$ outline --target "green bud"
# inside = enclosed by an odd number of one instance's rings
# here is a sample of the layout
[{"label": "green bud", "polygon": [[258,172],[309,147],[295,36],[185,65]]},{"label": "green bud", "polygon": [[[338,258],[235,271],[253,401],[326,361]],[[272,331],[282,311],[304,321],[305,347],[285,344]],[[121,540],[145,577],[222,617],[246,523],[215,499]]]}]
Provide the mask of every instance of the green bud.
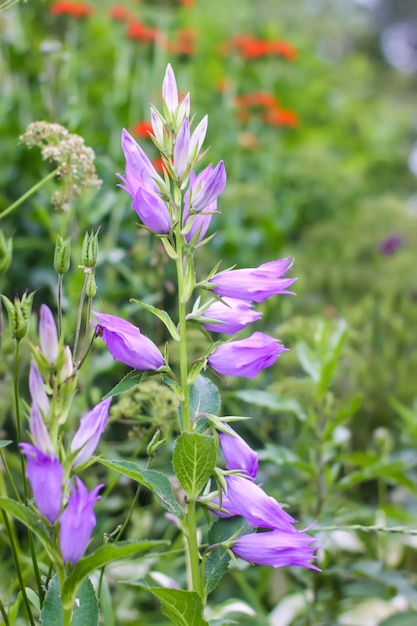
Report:
[{"label": "green bud", "polygon": [[95,297],[97,290],[94,273],[89,273],[87,276],[86,293],[87,297],[91,299]]},{"label": "green bud", "polygon": [[9,317],[10,329],[12,335],[15,339],[20,340],[25,337],[28,329],[31,313],[33,297],[34,297],[34,292],[28,295],[25,293],[20,300],[17,296],[13,303],[4,295],[1,296]]},{"label": "green bud", "polygon": [[92,230],[91,234],[86,233],[85,236],[82,248],[82,266],[85,268],[94,268],[97,262],[98,244],[98,238],[99,228],[95,234]]},{"label": "green bud", "polygon": [[159,447],[163,445],[164,444],[166,440],[164,439],[160,439],[161,434],[160,430],[156,430],[156,431],[153,436],[147,447],[147,453],[149,457],[154,457]]},{"label": "green bud", "polygon": [[11,264],[12,256],[13,242],[12,238],[8,239],[4,236],[3,231],[0,230],[0,273],[5,273],[10,265]]},{"label": "green bud", "polygon": [[71,237],[64,238],[60,235],[58,235],[56,241],[54,257],[54,267],[57,273],[61,275],[65,274],[69,270],[70,264],[71,242]]}]

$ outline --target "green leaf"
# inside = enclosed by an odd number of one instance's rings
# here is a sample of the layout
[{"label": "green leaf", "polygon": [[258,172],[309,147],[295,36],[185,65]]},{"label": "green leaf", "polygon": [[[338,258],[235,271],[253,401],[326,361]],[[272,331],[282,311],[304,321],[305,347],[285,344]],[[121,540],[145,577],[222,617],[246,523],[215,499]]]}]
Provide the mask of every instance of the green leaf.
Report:
[{"label": "green leaf", "polygon": [[8,512],[33,532],[37,537],[48,555],[49,558],[56,563],[60,563],[62,560],[58,552],[52,544],[48,530],[44,523],[41,521],[40,517],[27,507],[20,503],[5,497],[0,497],[0,509]]},{"label": "green leaf", "polygon": [[296,346],[297,354],[301,365],[303,369],[306,373],[316,384],[319,383],[320,377],[320,362],[317,356],[309,346],[304,342],[299,342]]},{"label": "green leaf", "polygon": [[71,608],[74,604],[77,590],[81,583],[91,574],[98,569],[113,561],[121,559],[139,552],[143,552],[155,547],[168,544],[164,541],[148,540],[150,541],[132,542],[108,543],[100,547],[92,554],[82,558],[74,567],[66,579],[62,591],[62,602],[65,609]]},{"label": "green leaf", "polygon": [[206,484],[210,477],[216,464],[217,458],[217,454],[215,442],[213,437],[192,433],[184,432],[178,438],[174,449],[173,458],[173,466],[176,474],[181,485],[190,499],[195,499]]},{"label": "green leaf", "polygon": [[76,597],[77,601],[71,622],[71,626],[98,626],[99,615],[98,602],[94,588],[89,578],[86,578],[77,591]]},{"label": "green leaf", "polygon": [[55,575],[52,579],[47,593],[45,599],[40,616],[41,621],[44,626],[63,626],[63,611],[59,587],[58,575]]},{"label": "green leaf", "polygon": [[184,513],[177,501],[170,482],[166,475],[161,472],[156,470],[144,469],[140,468],[136,463],[129,461],[109,461],[102,459],[96,459],[101,463],[107,467],[120,473],[145,486],[153,492],[156,497],[167,511],[176,516],[182,518]]},{"label": "green leaf", "polygon": [[417,623],[417,612],[413,611],[408,611],[405,613],[399,613],[388,618],[379,623],[379,626],[415,626]]},{"label": "green leaf", "polygon": [[[191,387],[190,394],[190,407],[191,419],[194,419],[198,415],[204,413],[212,415],[218,415],[220,408],[220,396],[216,387],[209,379],[199,375]],[[180,408],[180,420],[182,420],[182,414]]]},{"label": "green leaf", "polygon": [[176,327],[174,323],[166,311],[157,308],[151,305],[138,300],[131,297],[130,301],[136,303],[150,312],[162,321],[165,326],[173,339],[178,342],[180,341],[180,337]]},{"label": "green leaf", "polygon": [[[228,569],[228,565],[231,557],[228,551],[222,548],[216,548],[210,552],[206,559],[204,572],[205,578],[205,589],[207,594],[211,593],[218,584]],[[209,545],[225,542],[237,533],[242,534],[246,534],[253,530],[242,517],[234,517],[230,519],[221,519],[213,523],[208,534],[208,541]]]},{"label": "green leaf", "polygon": [[11,444],[12,442],[13,444],[12,440],[0,440],[0,448],[6,447],[7,446]]},{"label": "green leaf", "polygon": [[144,373],[134,369],[124,376],[120,382],[109,392],[104,396],[103,395],[103,400],[111,396],[116,396],[131,389],[133,387],[140,383]]},{"label": "green leaf", "polygon": [[129,584],[142,587],[147,590],[160,600],[163,614],[167,616],[172,622],[178,626],[208,626],[208,624],[203,618],[203,607],[200,596],[195,592],[149,586],[143,579],[136,581],[129,581]]}]

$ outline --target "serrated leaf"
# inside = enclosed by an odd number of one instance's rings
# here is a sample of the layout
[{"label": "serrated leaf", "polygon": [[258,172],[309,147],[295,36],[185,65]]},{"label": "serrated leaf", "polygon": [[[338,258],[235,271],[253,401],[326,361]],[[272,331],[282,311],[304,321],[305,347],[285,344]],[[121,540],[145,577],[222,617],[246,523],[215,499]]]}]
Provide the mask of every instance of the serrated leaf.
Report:
[{"label": "serrated leaf", "polygon": [[172,622],[178,626],[208,626],[208,624],[203,618],[203,605],[200,597],[196,592],[158,587],[151,587],[144,581],[129,581],[129,584],[142,587],[151,593],[160,600],[163,614],[167,616]]},{"label": "serrated leaf", "polygon": [[60,563],[62,559],[57,551],[52,544],[49,533],[46,526],[38,516],[26,506],[20,503],[5,497],[0,497],[0,509],[9,512],[10,514],[21,522],[35,534],[41,543],[47,553],[49,558],[56,563]]},{"label": "serrated leaf", "polygon": [[12,440],[0,440],[0,448],[1,448],[5,447],[11,444],[12,442]]},{"label": "serrated leaf", "polygon": [[173,339],[178,342],[180,341],[180,337],[178,332],[176,326],[166,311],[159,309],[151,305],[138,300],[131,297],[130,301],[140,305],[141,307],[146,309],[163,322],[168,331]]},{"label": "serrated leaf", "polygon": [[[222,548],[216,548],[210,552],[206,559],[204,572],[205,584],[205,589],[207,594],[211,593],[218,584],[227,571],[231,557],[228,551]],[[246,534],[254,530],[246,522],[243,518],[234,517],[230,519],[221,519],[213,523],[208,534],[208,544],[212,545],[224,542],[231,538],[235,533]]]},{"label": "serrated leaf", "polygon": [[58,577],[56,574],[52,579],[47,593],[45,599],[40,616],[41,622],[44,626],[63,626],[63,611],[60,593]]},{"label": "serrated leaf", "polygon": [[103,398],[103,400],[111,396],[116,396],[129,390],[133,387],[140,383],[144,373],[137,370],[132,370],[127,374],[126,374],[118,384],[113,387],[111,391],[106,394]]},{"label": "serrated leaf", "polygon": [[121,559],[139,552],[143,552],[158,546],[167,545],[167,541],[148,540],[150,541],[131,542],[107,543],[99,548],[93,553],[85,557],[78,561],[66,579],[62,591],[62,601],[64,608],[71,608],[75,600],[77,590],[82,582],[91,574],[98,569],[113,561]]},{"label": "serrated leaf", "polygon": [[76,593],[76,607],[73,612],[71,623],[71,626],[97,626],[99,618],[98,602],[94,588],[89,578],[86,578]]},{"label": "serrated leaf", "polygon": [[177,517],[182,518],[184,513],[177,501],[170,482],[166,475],[161,472],[156,470],[144,469],[140,468],[136,463],[129,461],[109,461],[102,459],[97,459],[101,463],[107,467],[120,473],[145,486],[153,492],[155,496],[166,510]]},{"label": "serrated leaf", "polygon": [[[207,378],[201,375],[199,375],[191,387],[190,392],[190,412],[192,421],[198,414],[205,413],[212,415],[218,415],[220,408],[220,396],[216,386]],[[180,422],[182,423],[182,414],[180,406],[179,411]]]},{"label": "serrated leaf", "polygon": [[185,432],[180,435],[176,442],[173,455],[173,464],[174,470],[181,485],[189,498],[194,500],[206,484],[210,477],[216,464],[217,458],[217,454],[215,442],[213,437],[192,433]]}]

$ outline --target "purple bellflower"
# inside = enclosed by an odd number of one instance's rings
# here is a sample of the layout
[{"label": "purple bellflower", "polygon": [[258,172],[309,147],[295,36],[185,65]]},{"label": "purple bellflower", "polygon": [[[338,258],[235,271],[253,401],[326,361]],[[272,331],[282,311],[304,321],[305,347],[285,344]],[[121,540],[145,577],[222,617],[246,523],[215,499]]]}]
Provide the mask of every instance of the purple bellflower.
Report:
[{"label": "purple bellflower", "polygon": [[196,212],[205,211],[219,196],[224,190],[226,183],[226,174],[223,161],[220,161],[214,170],[212,164],[208,165],[203,171],[199,173],[191,184],[191,192],[190,196],[191,206]]},{"label": "purple bellflower", "polygon": [[[190,189],[188,189],[184,195],[183,222],[183,227],[188,226],[185,236],[187,243],[190,243],[196,233],[199,233],[195,243],[199,243],[204,237],[207,231],[211,221],[213,213],[217,210],[217,199],[205,207],[203,213],[196,213],[194,212],[190,213],[189,205]],[[197,178],[193,171],[190,174],[190,185],[192,186]],[[192,225],[188,225],[190,221]]]},{"label": "purple bellflower", "polygon": [[190,138],[189,119],[186,117],[177,135],[173,152],[174,160],[173,168],[176,175],[180,179],[186,170],[189,161],[190,153]]},{"label": "purple bellflower", "polygon": [[[251,480],[241,476],[232,474],[225,477],[227,488],[227,493],[222,492],[221,506],[227,513],[213,510],[211,511],[220,517],[240,516],[244,518],[248,524],[255,527],[277,529],[290,533],[298,532],[292,527],[297,521],[284,511],[276,500],[268,495],[257,485]],[[215,499],[212,503],[219,504],[219,500]]]},{"label": "purple bellflower", "polygon": [[294,278],[280,278],[293,266],[293,260],[290,256],[285,258],[263,264],[257,268],[236,269],[222,272],[214,276],[210,282],[213,287],[213,292],[220,296],[227,296],[257,302],[262,302],[273,295],[280,294],[294,294],[286,289],[298,279]]},{"label": "purple bellflower", "polygon": [[262,312],[257,312],[252,310],[253,306],[251,302],[232,298],[225,297],[222,301],[215,302],[203,313],[202,318],[207,318],[217,320],[222,323],[203,323],[204,327],[211,332],[222,333],[229,335],[233,335],[247,326],[248,324],[258,320],[262,317]]},{"label": "purple bellflower", "polygon": [[289,533],[282,530],[273,530],[268,532],[248,534],[239,537],[231,549],[235,555],[249,562],[260,565],[267,565],[277,568],[287,566],[298,566],[319,571],[321,570],[310,562],[315,559],[314,552],[317,546],[314,538],[299,531]]},{"label": "purple bellflower", "polygon": [[31,486],[36,505],[40,513],[52,524],[57,520],[60,511],[62,498],[62,483],[64,471],[58,459],[54,456],[46,454],[36,447],[28,443],[20,443],[21,452],[26,456],[27,460],[26,474]]},{"label": "purple bellflower", "polygon": [[228,376],[239,376],[247,378],[254,378],[262,370],[272,365],[277,359],[281,353],[288,350],[277,340],[261,332],[255,332],[248,338],[223,344],[217,347],[208,359],[208,363],[212,369],[221,375]]},{"label": "purple bellflower", "polygon": [[126,320],[112,315],[94,312],[94,315],[98,318],[98,323],[92,323],[95,329],[105,342],[114,359],[138,370],[157,370],[165,364],[164,358],[154,343],[144,335],[141,334],[140,329]]},{"label": "purple bellflower", "polygon": [[145,184],[150,186],[155,192],[159,192],[159,187],[157,183],[164,185],[164,182],[157,172],[146,154],[126,129],[123,129],[122,136],[122,148],[126,161],[126,168],[125,177],[119,176],[124,183],[121,187],[133,197],[139,187]]},{"label": "purple bellflower", "polygon": [[84,415],[80,422],[79,427],[72,440],[71,445],[71,452],[79,451],[73,463],[74,467],[89,460],[96,449],[102,434],[106,426],[108,420],[109,408],[113,397],[111,397],[102,401],[90,411]]},{"label": "purple bellflower", "polygon": [[219,432],[220,443],[225,460],[227,470],[239,470],[246,473],[248,477],[255,478],[258,470],[258,455],[228,424],[222,424],[228,432]]},{"label": "purple bellflower", "polygon": [[30,365],[29,376],[29,388],[32,400],[32,401],[40,410],[43,414],[46,419],[49,415],[49,399],[45,389],[45,385],[41,375],[34,361],[32,361]]},{"label": "purple bellflower", "polygon": [[92,531],[96,524],[96,518],[94,512],[94,505],[100,498],[98,492],[104,485],[98,485],[89,493],[86,487],[80,479],[75,477],[76,487],[70,485],[71,493],[67,505],[62,514],[60,520],[60,529],[59,538],[61,551],[64,562],[69,562],[73,565],[80,560],[86,549],[90,539]]},{"label": "purple bellflower", "polygon": [[36,447],[44,453],[48,455],[54,455],[54,450],[47,427],[46,426],[38,406],[34,402],[31,407],[29,421],[29,428]]},{"label": "purple bellflower", "polygon": [[132,207],[146,227],[153,232],[157,234],[168,234],[172,227],[171,218],[167,207],[159,195],[155,193],[149,185],[144,184],[137,189],[132,201]]},{"label": "purple bellflower", "polygon": [[46,305],[42,304],[40,308],[39,335],[41,351],[50,364],[54,364],[58,356],[58,349],[59,351],[57,331],[55,321],[52,312]]}]

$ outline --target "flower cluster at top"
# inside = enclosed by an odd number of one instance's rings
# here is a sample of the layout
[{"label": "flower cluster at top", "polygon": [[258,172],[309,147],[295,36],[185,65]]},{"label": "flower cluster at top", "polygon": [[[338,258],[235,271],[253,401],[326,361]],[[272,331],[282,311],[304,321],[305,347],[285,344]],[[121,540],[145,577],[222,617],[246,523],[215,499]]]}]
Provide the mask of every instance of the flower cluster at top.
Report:
[{"label": "flower cluster at top", "polygon": [[52,313],[46,305],[40,307],[39,339],[40,347],[32,347],[33,355],[29,375],[29,388],[32,400],[29,417],[29,430],[32,443],[21,443],[20,448],[26,459],[26,475],[32,490],[36,506],[40,514],[51,524],[59,523],[59,543],[63,561],[74,564],[83,556],[96,522],[93,505],[100,499],[98,493],[103,485],[97,485],[90,492],[79,477],[75,476],[75,486],[69,480],[70,473],[88,463],[96,448],[107,423],[111,398],[105,399],[83,416],[67,450],[63,444],[62,429],[68,418],[70,406],[76,387],[76,375],[69,346],[64,346],[58,339],[57,330]]}]

